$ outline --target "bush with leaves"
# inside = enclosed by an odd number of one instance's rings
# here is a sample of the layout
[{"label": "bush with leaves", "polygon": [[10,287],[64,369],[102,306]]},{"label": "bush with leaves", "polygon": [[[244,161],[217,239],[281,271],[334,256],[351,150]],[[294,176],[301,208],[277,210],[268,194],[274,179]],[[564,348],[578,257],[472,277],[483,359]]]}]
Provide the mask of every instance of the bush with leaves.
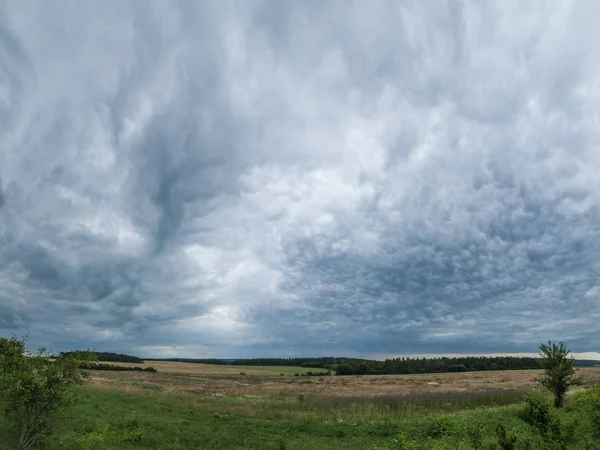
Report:
[{"label": "bush with leaves", "polygon": [[426,434],[434,439],[438,439],[444,437],[451,436],[454,432],[453,425],[450,420],[449,416],[440,414],[436,414],[431,417],[428,422]]},{"label": "bush with leaves", "polygon": [[[0,402],[8,419],[13,423],[15,431],[15,445],[17,449],[29,449],[42,437],[50,433],[55,413],[72,401],[74,394],[73,387],[81,383],[86,374],[80,368],[81,360],[70,356],[53,359],[43,348],[33,353],[26,348],[25,339],[20,340],[14,337],[11,338],[0,338]],[[87,359],[94,359],[91,351],[80,354]]]},{"label": "bush with leaves", "polygon": [[554,406],[559,409],[563,404],[566,393],[570,386],[581,385],[581,379],[576,377],[575,360],[569,356],[570,351],[563,342],[556,343],[550,341],[546,344],[541,344],[539,348],[541,357],[540,364],[544,371],[544,375],[539,380],[541,384],[554,394]]},{"label": "bush with leaves", "polygon": [[498,440],[499,447],[503,450],[515,450],[517,443],[517,436],[508,430],[503,423],[498,423],[496,427],[496,436]]},{"label": "bush with leaves", "polygon": [[565,450],[572,448],[577,428],[579,424],[578,418],[571,419],[561,418],[555,415],[549,425],[549,432],[546,441],[550,444],[552,448],[559,450]]},{"label": "bush with leaves", "polygon": [[544,392],[534,391],[525,395],[523,399],[525,403],[521,410],[518,412],[518,416],[524,421],[530,425],[538,429],[540,433],[545,434],[552,420],[551,406],[550,401]]},{"label": "bush with leaves", "polygon": [[590,407],[589,415],[592,427],[593,433],[593,437],[598,440],[600,440],[600,386],[597,386],[588,393],[587,400]]}]

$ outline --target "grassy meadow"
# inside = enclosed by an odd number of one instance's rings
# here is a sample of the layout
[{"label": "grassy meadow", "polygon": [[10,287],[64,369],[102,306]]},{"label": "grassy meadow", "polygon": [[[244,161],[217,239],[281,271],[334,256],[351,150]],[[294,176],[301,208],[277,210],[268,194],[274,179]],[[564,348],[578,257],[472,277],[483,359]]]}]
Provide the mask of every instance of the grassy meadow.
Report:
[{"label": "grassy meadow", "polygon": [[[527,408],[522,396],[534,388],[535,371],[514,371],[456,374],[380,376],[312,377],[279,376],[264,372],[259,375],[182,373],[91,372],[87,385],[79,389],[77,403],[60,413],[54,434],[39,444],[40,449],[298,449],[498,449],[600,449],[600,389],[591,387],[600,381],[600,369],[581,369],[586,386],[570,393],[565,407],[559,410],[550,407],[548,425],[544,428],[522,412]],[[6,422],[0,421],[0,442],[9,442],[10,433]]]}]

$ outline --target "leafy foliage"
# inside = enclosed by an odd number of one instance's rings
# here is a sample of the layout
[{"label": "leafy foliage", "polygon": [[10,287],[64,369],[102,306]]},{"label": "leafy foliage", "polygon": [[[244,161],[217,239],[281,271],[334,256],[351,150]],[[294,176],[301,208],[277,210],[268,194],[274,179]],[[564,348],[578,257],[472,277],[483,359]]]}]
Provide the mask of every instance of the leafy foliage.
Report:
[{"label": "leafy foliage", "polygon": [[594,438],[600,440],[600,386],[598,386],[592,389],[591,389],[582,396],[588,407],[588,414],[590,418]]},{"label": "leafy foliage", "polygon": [[[94,353],[96,356],[97,361],[106,362],[126,362],[133,363],[144,364],[144,361],[140,358],[135,356],[117,353],[111,352],[95,352]],[[63,352],[59,355],[65,357],[72,356],[76,358],[80,358],[82,352],[76,351],[70,352]]]},{"label": "leafy foliage", "polygon": [[568,356],[570,352],[563,342],[555,343],[548,340],[548,344],[540,344],[540,355],[541,357],[540,364],[544,371],[543,377],[539,380],[541,384],[554,394],[554,403],[555,407],[560,408],[563,404],[568,387],[581,384],[581,380],[576,377],[575,360]]},{"label": "leafy foliage", "polygon": [[80,364],[80,368],[88,370],[109,371],[137,371],[150,372],[154,373],[158,371],[150,366],[144,368],[140,367],[135,367],[123,366],[108,364],[104,364],[87,361],[85,361]]},{"label": "leafy foliage", "polygon": [[496,434],[500,448],[503,450],[515,450],[517,443],[517,436],[508,430],[504,424],[498,423],[496,427]]},{"label": "leafy foliage", "polygon": [[[80,368],[80,360],[73,357],[60,357],[52,361],[49,354],[43,349],[33,352],[26,350],[25,339],[20,340],[15,337],[9,339],[2,337],[0,341],[0,401],[7,417],[14,426],[16,447],[21,450],[32,447],[41,437],[50,432],[53,419],[57,411],[66,406],[73,400],[73,387],[81,382],[85,375]],[[93,358],[92,353],[81,353],[81,357]]]},{"label": "leafy foliage", "polygon": [[528,393],[524,397],[524,406],[518,413],[518,415],[523,421],[536,428],[542,433],[546,433],[551,422],[552,418],[550,401],[544,393],[536,391]]}]

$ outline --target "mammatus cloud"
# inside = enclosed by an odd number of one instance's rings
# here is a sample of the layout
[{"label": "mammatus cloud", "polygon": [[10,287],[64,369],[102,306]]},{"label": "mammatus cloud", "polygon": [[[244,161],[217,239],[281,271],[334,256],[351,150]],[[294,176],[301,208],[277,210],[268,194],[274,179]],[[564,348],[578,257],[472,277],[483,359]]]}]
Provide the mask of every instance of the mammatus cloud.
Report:
[{"label": "mammatus cloud", "polygon": [[598,123],[600,50],[587,44],[600,37],[594,20],[600,7],[592,2],[394,2],[187,2],[115,3],[6,1],[0,10],[0,333],[31,333],[31,343],[57,349],[88,347],[157,356],[370,355],[445,353],[531,352],[546,339],[564,340],[577,352],[596,352],[600,313],[600,139]]}]

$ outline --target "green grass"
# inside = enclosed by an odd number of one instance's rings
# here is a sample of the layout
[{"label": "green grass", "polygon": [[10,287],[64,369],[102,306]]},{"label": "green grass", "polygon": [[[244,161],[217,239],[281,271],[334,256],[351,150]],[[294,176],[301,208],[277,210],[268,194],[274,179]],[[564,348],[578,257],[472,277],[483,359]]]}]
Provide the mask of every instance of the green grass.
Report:
[{"label": "green grass", "polygon": [[[116,392],[94,388],[84,388],[78,401],[59,416],[55,433],[40,444],[40,449],[80,450],[91,449],[269,449],[370,449],[374,450],[499,449],[497,428],[500,423],[517,442],[516,449],[600,449],[600,440],[595,438],[594,431],[600,431],[600,418],[600,389],[596,388],[569,397],[565,408],[551,411],[554,427],[544,434],[520,418],[523,405],[518,403],[521,394],[514,392],[491,392],[430,395],[420,394],[406,397],[390,396],[378,398],[356,397],[343,399],[323,396],[305,397],[223,397],[151,390],[130,393]],[[0,421],[0,443],[9,441],[10,429],[2,417]]]},{"label": "green grass", "polygon": [[316,373],[319,372],[325,372],[330,371],[332,375],[335,375],[335,371],[324,368],[312,368],[292,366],[261,366],[239,365],[218,365],[215,367],[239,368],[241,373],[245,370],[265,371],[272,372],[277,372],[285,374],[293,374],[297,373],[301,375],[310,372]]},{"label": "green grass", "polygon": [[351,417],[381,417],[392,415],[419,412],[453,412],[484,407],[492,407],[510,405],[518,403],[525,393],[524,391],[498,390],[471,392],[421,393],[406,395],[387,395],[375,397],[359,396],[328,397],[324,396],[314,396],[305,398],[303,404],[311,411],[316,411],[319,415],[330,414],[347,417],[352,411]]},{"label": "green grass", "polygon": [[[292,448],[298,449],[365,448],[392,436],[397,429],[393,424],[378,420],[349,423],[310,417],[297,420],[289,420],[266,416],[251,417],[226,411],[236,404],[237,400],[208,398],[198,399],[175,395],[122,394],[90,388],[81,400],[64,414],[61,421],[65,426],[51,437],[43,448],[54,449],[121,449],[139,448],[174,449],[269,449]],[[277,401],[267,404],[267,409],[276,414]],[[248,413],[253,414],[253,405],[261,402],[250,399]],[[264,412],[265,408],[258,408],[258,412]]]}]

